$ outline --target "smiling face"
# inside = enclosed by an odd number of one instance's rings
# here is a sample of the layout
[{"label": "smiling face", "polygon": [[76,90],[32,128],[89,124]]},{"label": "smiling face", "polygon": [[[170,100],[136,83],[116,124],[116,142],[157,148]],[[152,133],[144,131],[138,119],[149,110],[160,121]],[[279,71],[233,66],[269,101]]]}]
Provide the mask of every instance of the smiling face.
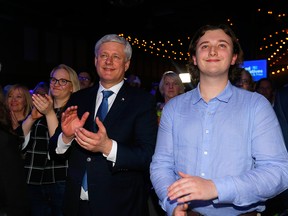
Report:
[{"label": "smiling face", "polygon": [[122,81],[124,79],[125,73],[129,67],[130,63],[130,61],[126,61],[126,56],[124,50],[124,45],[116,42],[107,42],[102,44],[98,52],[98,57],[95,57],[95,65],[102,85],[106,88],[110,88],[110,87],[115,85]]},{"label": "smiling face", "polygon": [[10,111],[12,111],[15,115],[15,116],[18,121],[22,120],[30,113],[32,106],[32,100],[31,95],[29,89],[25,86],[17,84],[16,84],[12,86],[8,89],[6,100],[6,104]]},{"label": "smiling face", "polygon": [[17,88],[13,90],[8,94],[8,96],[7,100],[9,109],[14,112],[19,112],[24,113],[26,104],[25,96],[23,92],[20,88]]},{"label": "smiling face", "polygon": [[61,68],[56,70],[55,71],[52,76],[54,78],[58,80],[59,80],[62,79],[70,81],[71,82],[67,82],[66,85],[60,85],[58,81],[55,83],[51,83],[50,81],[50,91],[51,95],[55,98],[68,99],[73,91],[73,86],[69,76],[69,74],[66,70]]},{"label": "smiling face", "polygon": [[205,32],[205,33],[199,40],[196,47],[196,54],[193,58],[193,63],[198,66],[201,72],[199,76],[209,76],[213,77],[218,76],[224,76],[228,77],[228,74],[230,65],[234,65],[237,58],[237,54],[233,54],[233,44],[231,39],[221,28],[216,30],[209,30]]}]

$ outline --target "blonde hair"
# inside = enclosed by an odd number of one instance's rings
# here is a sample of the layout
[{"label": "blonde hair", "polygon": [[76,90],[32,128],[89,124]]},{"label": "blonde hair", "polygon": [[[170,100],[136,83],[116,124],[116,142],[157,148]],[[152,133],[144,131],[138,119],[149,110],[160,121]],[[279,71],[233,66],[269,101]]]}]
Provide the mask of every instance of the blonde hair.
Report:
[{"label": "blonde hair", "polygon": [[10,94],[16,90],[18,90],[22,92],[24,96],[25,103],[24,113],[23,113],[25,117],[31,112],[32,108],[32,98],[29,90],[28,87],[25,86],[21,84],[13,84],[9,89],[6,95],[6,105],[8,105],[8,99]]},{"label": "blonde hair", "polygon": [[75,70],[68,66],[64,64],[61,64],[56,67],[54,68],[53,69],[50,73],[50,77],[52,77],[55,71],[61,69],[63,69],[67,71],[69,75],[70,79],[72,83],[73,88],[73,92],[75,92],[79,90],[80,90],[80,83],[78,77],[78,75]]},{"label": "blonde hair", "polygon": [[166,77],[171,77],[179,86],[179,94],[180,94],[184,93],[185,89],[185,88],[178,74],[173,71],[168,71],[164,72],[160,81],[159,86],[159,90],[162,96],[164,96],[164,82]]}]

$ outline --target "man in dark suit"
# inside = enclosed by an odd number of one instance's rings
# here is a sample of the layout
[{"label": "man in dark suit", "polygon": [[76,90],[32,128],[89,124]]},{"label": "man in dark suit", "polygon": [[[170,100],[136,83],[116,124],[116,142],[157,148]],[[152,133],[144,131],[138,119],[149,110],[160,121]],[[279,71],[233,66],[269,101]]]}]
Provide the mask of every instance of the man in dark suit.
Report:
[{"label": "man in dark suit", "polygon": [[[154,151],[157,132],[157,118],[155,108],[155,98],[143,89],[129,86],[124,80],[124,76],[129,67],[132,54],[132,49],[128,41],[117,35],[112,34],[103,36],[95,45],[95,64],[97,72],[100,78],[100,82],[91,87],[77,92],[71,95],[61,119],[61,123],[56,130],[54,135],[50,140],[50,157],[62,158],[69,157],[66,194],[64,201],[64,215],[69,216],[142,216],[148,215],[147,202],[149,179],[149,167]],[[96,115],[102,99],[102,90],[110,90],[114,92],[108,99],[108,114],[102,123]],[[87,172],[88,191],[82,186],[82,179]]]}]

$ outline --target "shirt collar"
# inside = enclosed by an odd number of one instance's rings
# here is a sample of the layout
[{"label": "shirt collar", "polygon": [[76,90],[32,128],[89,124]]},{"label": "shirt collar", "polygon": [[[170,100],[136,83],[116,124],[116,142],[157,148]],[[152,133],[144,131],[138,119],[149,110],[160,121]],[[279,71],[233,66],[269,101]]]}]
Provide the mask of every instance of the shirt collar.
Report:
[{"label": "shirt collar", "polygon": [[102,86],[100,82],[99,83],[98,94],[99,94],[104,90],[110,90],[114,92],[112,93],[118,94],[118,93],[120,89],[124,83],[124,80],[121,81],[121,82],[115,85],[108,89],[106,89]]},{"label": "shirt collar", "polygon": [[[230,82],[229,79],[227,83],[227,84],[223,91],[218,95],[214,98],[217,99],[220,101],[225,102],[227,103],[231,97],[232,95],[232,90],[233,86]],[[201,100],[202,98],[200,91],[200,87],[199,84],[201,83],[198,83],[195,97],[193,99],[193,103],[195,104]]]}]

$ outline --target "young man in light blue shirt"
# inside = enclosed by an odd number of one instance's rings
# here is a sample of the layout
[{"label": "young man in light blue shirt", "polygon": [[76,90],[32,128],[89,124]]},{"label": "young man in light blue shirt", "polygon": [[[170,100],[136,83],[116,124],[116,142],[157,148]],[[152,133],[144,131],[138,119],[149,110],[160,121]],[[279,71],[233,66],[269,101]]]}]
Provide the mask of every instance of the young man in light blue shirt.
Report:
[{"label": "young man in light blue shirt", "polygon": [[264,202],[288,188],[288,155],[285,147],[281,130],[276,116],[270,103],[260,94],[235,87],[231,83],[236,68],[240,67],[243,59],[243,53],[238,40],[232,30],[227,26],[223,25],[213,26],[207,25],[198,30],[191,41],[189,49],[190,57],[188,68],[192,76],[192,80],[198,84],[195,89],[171,99],[165,106],[163,110],[159,127],[156,148],[150,167],[151,179],[154,188],[160,200],[161,207],[170,215],[203,215],[214,216],[257,215],[265,209]]}]

